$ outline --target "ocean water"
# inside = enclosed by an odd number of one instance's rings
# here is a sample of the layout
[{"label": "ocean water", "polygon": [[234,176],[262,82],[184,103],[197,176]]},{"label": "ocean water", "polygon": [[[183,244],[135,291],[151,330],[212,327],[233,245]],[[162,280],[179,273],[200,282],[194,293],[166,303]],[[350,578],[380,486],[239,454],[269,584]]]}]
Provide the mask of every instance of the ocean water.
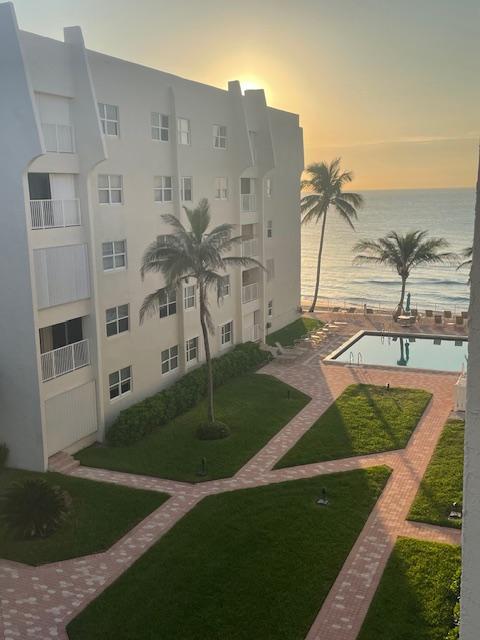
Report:
[{"label": "ocean water", "polygon": [[[360,305],[393,307],[398,301],[400,293],[400,279],[396,273],[381,265],[353,265],[353,246],[360,239],[377,239],[392,230],[403,233],[415,229],[428,229],[431,235],[445,237],[450,243],[450,250],[459,252],[473,243],[474,204],[475,194],[473,189],[430,189],[426,190],[383,190],[362,192],[366,203],[359,213],[359,218],[354,231],[331,209],[328,214],[322,264],[319,299],[337,304],[345,302]],[[407,283],[407,289],[411,294],[412,306],[422,309],[427,308],[466,309],[469,301],[468,268],[457,271],[455,266],[444,264],[415,268]],[[320,225],[303,225],[302,230],[302,296],[307,299],[313,295],[315,283],[316,265],[320,236]]]}]

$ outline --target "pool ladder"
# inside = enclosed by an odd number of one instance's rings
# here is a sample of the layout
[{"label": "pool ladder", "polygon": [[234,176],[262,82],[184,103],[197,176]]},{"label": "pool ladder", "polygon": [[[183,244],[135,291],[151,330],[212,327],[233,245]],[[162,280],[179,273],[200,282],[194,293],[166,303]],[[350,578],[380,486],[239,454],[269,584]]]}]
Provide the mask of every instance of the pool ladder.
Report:
[{"label": "pool ladder", "polygon": [[[363,365],[364,360],[361,352],[357,352],[357,366]],[[355,365],[355,356],[353,352],[354,351],[350,351],[349,356],[349,364],[351,365]]]}]

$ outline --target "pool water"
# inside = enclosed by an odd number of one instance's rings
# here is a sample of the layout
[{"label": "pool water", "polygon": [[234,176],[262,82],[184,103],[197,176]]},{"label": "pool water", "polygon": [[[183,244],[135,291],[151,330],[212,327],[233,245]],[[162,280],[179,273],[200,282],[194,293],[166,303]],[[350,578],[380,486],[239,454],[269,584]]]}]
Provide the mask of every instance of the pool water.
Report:
[{"label": "pool water", "polygon": [[409,335],[403,336],[391,334],[363,334],[355,341],[342,347],[338,355],[332,354],[332,360],[349,363],[385,366],[394,366],[432,370],[459,372],[467,366],[468,341],[464,338],[450,338],[431,336],[415,336]]}]

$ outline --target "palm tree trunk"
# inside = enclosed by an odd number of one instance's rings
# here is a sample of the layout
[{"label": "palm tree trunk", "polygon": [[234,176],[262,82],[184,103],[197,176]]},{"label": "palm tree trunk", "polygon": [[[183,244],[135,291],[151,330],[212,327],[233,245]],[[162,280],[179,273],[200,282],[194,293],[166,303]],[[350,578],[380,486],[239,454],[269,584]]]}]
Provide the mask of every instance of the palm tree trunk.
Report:
[{"label": "palm tree trunk", "polygon": [[399,302],[397,308],[393,314],[394,320],[397,320],[398,316],[400,316],[403,310],[403,305],[405,297],[406,285],[407,278],[406,277],[402,277],[402,284],[400,301]]},{"label": "palm tree trunk", "polygon": [[323,250],[327,213],[326,210],[323,216],[321,235],[317,264],[316,283],[313,301],[309,310],[311,312],[315,311],[316,304],[318,296],[319,286],[320,280],[321,262]]},{"label": "palm tree trunk", "polygon": [[208,416],[208,422],[213,423],[215,419],[214,411],[213,390],[213,374],[210,349],[208,330],[206,319],[205,287],[203,283],[199,283],[200,318],[202,330],[205,353],[207,369],[207,374],[208,382],[207,380],[208,400],[207,406]]}]

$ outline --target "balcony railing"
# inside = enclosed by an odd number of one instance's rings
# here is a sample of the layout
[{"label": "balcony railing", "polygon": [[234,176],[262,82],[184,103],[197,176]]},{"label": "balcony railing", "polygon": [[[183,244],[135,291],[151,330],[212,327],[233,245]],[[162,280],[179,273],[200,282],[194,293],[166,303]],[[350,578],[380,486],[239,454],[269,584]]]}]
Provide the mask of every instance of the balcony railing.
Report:
[{"label": "balcony railing", "polygon": [[246,328],[246,335],[245,337],[247,341],[251,341],[254,342],[259,340],[260,338],[260,325],[256,324]]},{"label": "balcony railing", "polygon": [[242,241],[242,257],[254,257],[258,255],[258,242],[256,238],[251,238]]},{"label": "balcony railing", "polygon": [[42,128],[46,151],[48,152],[67,153],[75,153],[75,148],[74,129],[72,125],[63,125],[47,123],[42,123]]},{"label": "balcony railing", "polygon": [[241,194],[241,212],[256,212],[256,198],[255,194]]},{"label": "balcony railing", "polygon": [[259,295],[259,286],[258,282],[249,284],[242,287],[242,302],[247,303],[252,301],[258,299]]},{"label": "balcony railing", "polygon": [[45,353],[41,354],[42,381],[46,381],[58,377],[90,364],[88,338],[77,342],[73,343]]},{"label": "balcony railing", "polygon": [[77,226],[81,224],[80,204],[78,199],[64,200],[31,200],[30,203],[32,229],[45,229],[63,227]]}]

